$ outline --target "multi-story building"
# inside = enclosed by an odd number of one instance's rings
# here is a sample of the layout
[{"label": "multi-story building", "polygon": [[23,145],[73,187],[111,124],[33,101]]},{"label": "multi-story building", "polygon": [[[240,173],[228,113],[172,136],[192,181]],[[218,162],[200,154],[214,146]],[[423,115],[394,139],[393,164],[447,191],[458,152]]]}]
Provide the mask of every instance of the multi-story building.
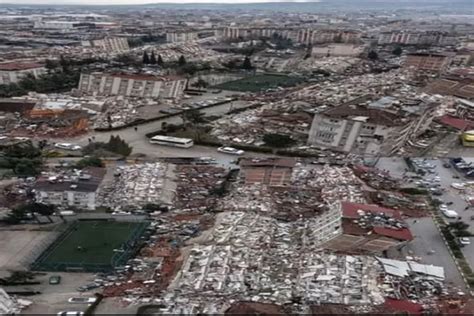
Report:
[{"label": "multi-story building", "polygon": [[199,38],[197,32],[168,32],[170,33],[166,33],[166,40],[168,43],[172,43],[185,42],[197,40]]},{"label": "multi-story building", "polygon": [[187,79],[180,77],[166,77],[149,75],[135,74],[121,74],[101,73],[97,72],[89,74],[81,74],[81,76],[78,89],[83,92],[94,95],[103,95],[107,96],[120,95],[134,97],[155,98],[153,99],[164,98],[178,98],[183,96],[187,83]]},{"label": "multi-story building", "polygon": [[96,197],[99,186],[105,174],[105,168],[87,168],[78,174],[53,176],[46,178],[40,178],[35,185],[36,201],[40,203],[49,204],[65,207],[74,207],[89,210],[94,210],[96,207]]},{"label": "multi-story building", "polygon": [[426,53],[416,53],[412,54],[408,54],[405,59],[403,66],[409,68],[414,68],[418,70],[423,71],[437,73],[443,72],[449,65],[450,61],[450,57],[446,55],[442,54]]},{"label": "multi-story building", "polygon": [[356,31],[336,30],[322,30],[304,29],[300,29],[297,33],[297,42],[300,43],[310,45],[314,44],[335,43],[356,43],[360,41],[361,33]]},{"label": "multi-story building", "polygon": [[342,218],[342,233],[327,242],[324,247],[330,250],[358,253],[362,252],[378,254],[393,248],[401,248],[414,238],[398,211],[370,204],[362,204],[347,202],[340,202]]},{"label": "multi-story building", "polygon": [[360,155],[367,156],[376,156],[382,154],[391,154],[397,151],[405,145],[411,138],[415,138],[427,129],[434,117],[436,106],[429,104],[421,107],[418,113],[403,116],[397,113],[382,109],[356,105],[349,102],[349,103],[326,111],[315,115],[310,129],[308,141],[309,144],[332,149],[344,152],[349,152]]},{"label": "multi-story building", "polygon": [[313,44],[334,43],[356,43],[360,41],[361,33],[356,31],[338,30],[325,30],[303,29],[289,29],[267,28],[250,28],[228,27],[223,30],[222,35],[224,38],[235,39],[240,38],[245,39],[263,37],[271,37],[276,34],[284,38],[290,39],[297,43],[305,44],[309,45]]},{"label": "multi-story building", "polygon": [[308,144],[309,144],[362,155],[374,155],[380,152],[383,143],[396,128],[403,125],[398,115],[377,109],[370,109],[350,104],[340,106],[315,115],[313,121],[309,134]]},{"label": "multi-story building", "polygon": [[0,64],[0,84],[5,84],[16,83],[27,75],[31,74],[36,78],[45,73],[46,73],[46,68],[41,64],[36,63],[16,62],[6,63]]},{"label": "multi-story building", "polygon": [[98,48],[106,52],[112,53],[115,52],[120,53],[129,51],[130,49],[127,38],[115,37],[106,37],[106,38],[95,40],[88,41],[84,41],[82,42],[83,46],[86,46]]},{"label": "multi-story building", "polygon": [[398,31],[396,32],[387,32],[379,34],[378,43],[382,45],[387,44],[415,45],[453,45],[457,43],[456,37],[445,33],[439,32],[408,32]]}]

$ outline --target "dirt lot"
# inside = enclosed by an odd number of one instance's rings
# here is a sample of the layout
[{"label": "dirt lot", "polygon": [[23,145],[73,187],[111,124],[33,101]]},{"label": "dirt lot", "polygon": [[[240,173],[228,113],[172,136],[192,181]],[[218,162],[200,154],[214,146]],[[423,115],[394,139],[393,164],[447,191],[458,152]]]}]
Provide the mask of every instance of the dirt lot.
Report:
[{"label": "dirt lot", "polygon": [[5,270],[25,270],[35,257],[35,255],[39,255],[45,244],[47,244],[54,239],[56,233],[52,232],[42,231],[16,230],[0,230],[0,271]]}]

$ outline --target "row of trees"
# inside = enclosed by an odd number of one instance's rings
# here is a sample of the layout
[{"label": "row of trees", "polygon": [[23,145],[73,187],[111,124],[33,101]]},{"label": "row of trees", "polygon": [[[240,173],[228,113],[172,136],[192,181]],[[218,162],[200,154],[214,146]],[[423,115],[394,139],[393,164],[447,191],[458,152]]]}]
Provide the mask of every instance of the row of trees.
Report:
[{"label": "row of trees", "polygon": [[42,165],[43,163],[41,150],[33,145],[31,142],[26,142],[24,143],[16,144],[5,148],[2,150],[0,158],[0,168],[5,169],[10,169],[17,176],[23,177],[36,176],[41,172]]},{"label": "row of trees", "polygon": [[44,216],[48,219],[49,223],[54,223],[50,216],[54,214],[57,208],[53,205],[49,205],[40,203],[32,202],[15,208],[8,214],[4,221],[9,224],[17,224],[21,223],[21,221],[29,219],[35,219],[38,223],[42,223],[37,215]]},{"label": "row of trees", "polygon": [[146,51],[144,51],[142,60],[143,64],[148,65],[156,65],[163,66],[164,64],[164,62],[160,54],[158,57],[156,57],[154,52],[153,50],[151,54],[150,57]]},{"label": "row of trees", "polygon": [[24,95],[31,91],[35,91],[41,93],[63,92],[68,91],[78,86],[80,76],[80,72],[55,72],[42,75],[37,78],[30,74],[27,75],[17,83],[13,83],[0,85],[0,97],[11,97]]},{"label": "row of trees", "polygon": [[80,68],[86,65],[98,62],[103,62],[106,60],[99,58],[71,59],[61,56],[59,60],[53,60],[47,59],[45,62],[45,68],[49,71],[46,73],[36,78],[33,74],[28,74],[16,83],[0,85],[0,97],[11,97],[24,95],[31,91],[43,93],[65,92],[77,87],[80,79]]}]

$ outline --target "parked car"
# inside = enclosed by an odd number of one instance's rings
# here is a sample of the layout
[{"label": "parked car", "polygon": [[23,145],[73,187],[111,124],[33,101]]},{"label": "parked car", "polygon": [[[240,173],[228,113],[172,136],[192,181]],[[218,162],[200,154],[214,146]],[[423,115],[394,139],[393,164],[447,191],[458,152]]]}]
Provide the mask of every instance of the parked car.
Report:
[{"label": "parked car", "polygon": [[446,210],[441,210],[441,211],[445,217],[450,218],[458,218],[458,216],[459,216],[457,212],[453,210],[445,209]]},{"label": "parked car", "polygon": [[451,168],[451,165],[448,163],[444,163],[443,166],[445,168]]},{"label": "parked car", "polygon": [[91,283],[81,286],[80,285],[77,289],[77,291],[82,292],[88,291],[96,288],[101,287],[96,283]]},{"label": "parked car", "polygon": [[78,311],[62,311],[57,313],[57,316],[80,316],[84,315],[84,312]]},{"label": "parked car", "polygon": [[467,237],[460,237],[459,240],[459,245],[462,247],[468,245],[470,245],[470,239]]},{"label": "parked car", "polygon": [[71,297],[73,298],[69,298],[68,301],[70,303],[90,304],[96,302],[97,298],[93,297]]},{"label": "parked car", "polygon": [[56,275],[49,277],[49,284],[54,285],[60,284],[61,280],[61,276]]},{"label": "parked car", "polygon": [[77,151],[82,150],[82,148],[81,146],[68,143],[56,143],[54,146],[59,149],[68,150]]},{"label": "parked car", "polygon": [[224,153],[236,155],[243,155],[245,151],[241,150],[231,147],[220,147],[216,150],[223,153]]},{"label": "parked car", "polygon": [[458,190],[464,190],[465,187],[463,183],[453,183],[452,182],[451,187]]}]

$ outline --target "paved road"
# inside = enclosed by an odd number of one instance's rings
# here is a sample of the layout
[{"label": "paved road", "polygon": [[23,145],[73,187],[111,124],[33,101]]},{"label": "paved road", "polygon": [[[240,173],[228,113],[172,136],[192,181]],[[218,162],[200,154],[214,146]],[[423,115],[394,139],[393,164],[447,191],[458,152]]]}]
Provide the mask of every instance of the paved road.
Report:
[{"label": "paved road", "polygon": [[[449,252],[440,234],[431,217],[424,217],[426,218],[414,219],[408,219],[407,221],[415,238],[404,250],[406,255],[414,255],[422,258],[422,263],[435,265],[444,267],[446,280],[448,282],[465,290],[465,285],[452,257]],[[427,254],[430,250],[434,251],[434,254]]]},{"label": "paved road", "polygon": [[[95,137],[95,141],[108,141],[111,135],[118,135],[133,147],[133,153],[143,153],[152,158],[169,157],[213,157],[221,164],[228,165],[237,157],[232,155],[224,154],[217,152],[216,148],[203,146],[194,146],[188,149],[177,148],[150,144],[145,135],[148,133],[160,130],[163,122],[170,124],[181,124],[182,120],[180,116],[175,116],[153,122],[144,124],[137,127],[137,131],[132,127],[117,131],[101,132],[94,132],[78,138],[64,140],[64,142],[79,144],[85,146],[88,142],[88,138]],[[236,101],[229,103],[220,105],[213,107],[200,110],[206,115],[222,115],[227,113],[231,109],[242,108],[248,106],[248,102],[244,101]],[[247,153],[243,156],[265,157],[271,155],[265,154]],[[61,140],[56,141],[61,143]]]},{"label": "paved road", "polygon": [[[460,286],[464,286],[461,276],[452,257],[449,253],[447,248],[440,234],[431,217],[427,217],[419,219],[407,221],[415,237],[408,247],[414,255],[422,258],[422,262],[444,267],[447,281]],[[392,176],[401,178],[407,166],[402,158],[381,158],[378,162],[376,167],[382,169],[388,170]],[[442,179],[441,186],[449,186],[452,181],[452,177],[451,170],[442,167],[442,161],[431,161],[436,165]],[[451,192],[447,192],[442,198],[446,201],[454,201],[461,198],[452,197]],[[462,201],[456,201],[458,207],[464,208]],[[436,254],[428,255],[428,250],[434,250]],[[431,174],[426,176],[428,178],[436,176]]]}]

